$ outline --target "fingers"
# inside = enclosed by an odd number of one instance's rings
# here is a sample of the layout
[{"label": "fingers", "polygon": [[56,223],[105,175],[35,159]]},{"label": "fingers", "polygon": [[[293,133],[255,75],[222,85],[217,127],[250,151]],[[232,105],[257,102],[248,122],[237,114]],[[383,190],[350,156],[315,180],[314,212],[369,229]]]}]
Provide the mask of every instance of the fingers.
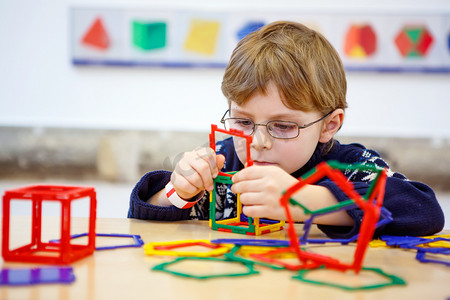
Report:
[{"label": "fingers", "polygon": [[268,215],[266,212],[266,211],[263,206],[245,206],[242,208],[242,212],[248,217],[255,218],[263,218],[267,216]]},{"label": "fingers", "polygon": [[213,178],[217,176],[218,172],[218,169],[216,165],[215,154],[214,156],[209,153],[197,153],[197,156],[192,160],[190,160],[190,167],[195,171],[197,176],[194,177],[196,186],[203,189],[212,190],[213,184]]},{"label": "fingers", "polygon": [[286,188],[297,180],[277,166],[250,166],[236,173],[232,178],[233,184],[231,187],[232,192],[236,194],[240,194],[240,200],[243,205],[243,213],[250,217],[278,219],[284,218],[284,208],[279,204],[279,199]]},{"label": "fingers", "polygon": [[224,166],[225,160],[225,156],[221,154],[220,154],[216,156],[216,165],[218,169],[219,170],[223,168]]},{"label": "fingers", "polygon": [[278,175],[281,170],[279,167],[271,166],[258,166],[252,165],[254,166],[247,167],[241,170],[234,175],[232,179],[234,183],[235,183],[248,180],[254,180],[261,179],[274,176],[278,176]]},{"label": "fingers", "polygon": [[205,189],[209,191],[213,190],[214,185],[213,178],[217,177],[219,170],[219,168],[223,166],[225,158],[223,155],[216,155],[213,149],[207,148],[202,148],[186,153],[176,166],[171,178],[174,187],[180,197],[185,198],[191,198],[200,192]]},{"label": "fingers", "polygon": [[262,194],[257,192],[247,192],[243,194],[240,194],[240,200],[242,204],[247,205],[257,205],[261,204],[261,198]]},{"label": "fingers", "polygon": [[193,184],[184,177],[175,172],[173,172],[171,176],[171,182],[175,189],[177,194],[183,199],[187,200],[192,198],[199,193],[200,193],[201,189],[197,187],[197,186]]},{"label": "fingers", "polygon": [[[261,203],[250,198],[247,198],[246,204],[241,200],[244,205],[242,211],[247,217],[258,218],[263,218],[276,219],[280,220],[285,218],[284,208],[280,206],[273,206],[273,204],[267,203]],[[241,197],[242,200],[242,194]]]},{"label": "fingers", "polygon": [[243,193],[256,192],[264,190],[270,189],[270,185],[274,184],[273,181],[263,180],[270,170],[266,167],[254,166],[250,166],[252,167],[245,168],[237,173],[232,177],[233,184],[231,188],[234,193]]}]

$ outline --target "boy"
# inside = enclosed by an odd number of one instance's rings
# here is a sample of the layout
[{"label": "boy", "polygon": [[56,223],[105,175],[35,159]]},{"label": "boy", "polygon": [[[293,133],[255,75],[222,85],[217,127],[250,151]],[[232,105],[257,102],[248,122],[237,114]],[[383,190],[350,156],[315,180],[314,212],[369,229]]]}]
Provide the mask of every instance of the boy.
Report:
[{"label": "boy", "polygon": [[[231,190],[224,185],[217,188],[217,219],[236,216],[235,193],[241,193],[241,202],[245,205],[243,211],[247,216],[280,220],[285,218],[284,210],[279,204],[280,195],[301,176],[319,163],[328,160],[335,160],[345,163],[366,163],[388,168],[387,164],[375,151],[369,150],[358,144],[342,145],[333,138],[343,123],[346,100],[346,80],[343,65],[336,51],[322,35],[300,24],[292,22],[274,22],[243,38],[234,50],[225,72],[222,84],[222,90],[229,103],[229,109],[221,120],[226,129],[236,128],[253,137],[251,156],[255,165],[245,168],[246,153],[236,137],[217,142],[217,155],[211,148],[201,148],[184,154],[172,173],[165,171],[149,172],[138,182],[131,195],[128,217],[159,220],[208,219],[209,200],[207,194],[213,190],[213,180],[219,172],[238,171],[232,178]],[[430,235],[442,230],[444,222],[443,214],[431,188],[421,183],[409,181],[402,175],[388,170],[384,206],[392,213],[394,221],[378,229],[375,234],[410,235]],[[314,210],[330,206],[347,199],[343,192],[329,179],[325,178],[316,184],[306,186],[295,194],[294,198],[310,209]],[[315,218],[319,228],[332,238],[346,238],[358,233],[362,217],[362,210],[355,208],[347,211],[343,210]],[[359,194],[366,194],[373,175],[366,171],[345,171],[345,175]],[[292,208],[293,218],[299,222],[304,221],[306,217],[299,206]]]}]

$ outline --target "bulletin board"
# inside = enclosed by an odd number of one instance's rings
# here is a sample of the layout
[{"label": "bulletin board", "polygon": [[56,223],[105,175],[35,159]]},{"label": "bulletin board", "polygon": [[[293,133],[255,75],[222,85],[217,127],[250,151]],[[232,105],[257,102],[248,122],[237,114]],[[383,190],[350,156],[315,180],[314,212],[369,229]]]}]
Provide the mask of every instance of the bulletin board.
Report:
[{"label": "bulletin board", "polygon": [[191,67],[224,68],[236,44],[242,37],[268,23],[279,20],[288,20],[300,22],[322,33],[333,45],[340,54],[347,71],[415,72],[450,73],[450,14],[374,14],[354,13],[350,14],[324,13],[260,12],[232,12],[159,10],[147,9],[114,9],[73,7],[70,14],[71,30],[71,58],[74,65],[134,66],[163,67]]}]

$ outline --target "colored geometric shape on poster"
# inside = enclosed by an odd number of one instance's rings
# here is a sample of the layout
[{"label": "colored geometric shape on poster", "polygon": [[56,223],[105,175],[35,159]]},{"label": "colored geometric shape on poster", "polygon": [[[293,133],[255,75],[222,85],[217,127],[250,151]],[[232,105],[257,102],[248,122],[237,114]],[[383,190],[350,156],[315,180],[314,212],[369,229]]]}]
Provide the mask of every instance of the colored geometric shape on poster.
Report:
[{"label": "colored geometric shape on poster", "polygon": [[265,23],[263,22],[248,22],[248,23],[241,27],[237,33],[237,37],[239,41],[240,40],[247,35],[252,32],[256,31],[265,25]]},{"label": "colored geometric shape on poster", "polygon": [[211,21],[205,20],[195,19],[190,22],[190,28],[184,46],[185,50],[195,52],[200,54],[209,55],[213,55],[215,52],[220,27],[220,23],[216,21]]},{"label": "colored geometric shape on poster", "polygon": [[133,21],[132,28],[133,44],[137,47],[143,50],[151,50],[163,48],[166,46],[166,40],[167,24],[163,22],[147,22]]},{"label": "colored geometric shape on poster", "polygon": [[450,31],[447,37],[447,45],[448,49],[447,49],[450,54]]},{"label": "colored geometric shape on poster", "polygon": [[397,35],[395,39],[395,43],[399,52],[402,56],[406,58],[417,57],[425,57],[430,48],[430,47],[433,42],[433,37],[430,32],[425,26],[421,25],[415,26],[404,26],[401,30]]},{"label": "colored geometric shape on poster", "polygon": [[82,43],[86,45],[91,46],[100,50],[107,50],[110,45],[110,39],[101,18],[97,17],[89,28],[86,32],[82,39]]},{"label": "colored geometric shape on poster", "polygon": [[345,38],[345,43],[344,50],[346,55],[350,57],[358,58],[362,58],[373,55],[376,50],[377,38],[375,33],[373,29],[370,25],[364,24],[366,25],[352,25],[348,31]]}]

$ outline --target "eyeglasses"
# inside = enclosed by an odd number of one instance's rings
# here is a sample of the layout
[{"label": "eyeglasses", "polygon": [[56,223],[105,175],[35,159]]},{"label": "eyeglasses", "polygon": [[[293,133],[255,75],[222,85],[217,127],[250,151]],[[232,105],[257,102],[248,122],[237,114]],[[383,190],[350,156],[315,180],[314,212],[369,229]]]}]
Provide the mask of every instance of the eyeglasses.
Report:
[{"label": "eyeglasses", "polygon": [[229,112],[229,108],[222,117],[220,122],[224,125],[226,130],[234,129],[239,130],[243,132],[247,135],[253,135],[256,126],[265,126],[268,133],[273,137],[279,139],[292,139],[298,137],[300,132],[300,129],[304,129],[317,123],[329,116],[332,112],[332,111],[328,113],[324,116],[317,120],[301,126],[295,122],[278,120],[274,120],[270,121],[265,124],[260,124],[254,123],[251,119],[245,118],[224,118]]}]

